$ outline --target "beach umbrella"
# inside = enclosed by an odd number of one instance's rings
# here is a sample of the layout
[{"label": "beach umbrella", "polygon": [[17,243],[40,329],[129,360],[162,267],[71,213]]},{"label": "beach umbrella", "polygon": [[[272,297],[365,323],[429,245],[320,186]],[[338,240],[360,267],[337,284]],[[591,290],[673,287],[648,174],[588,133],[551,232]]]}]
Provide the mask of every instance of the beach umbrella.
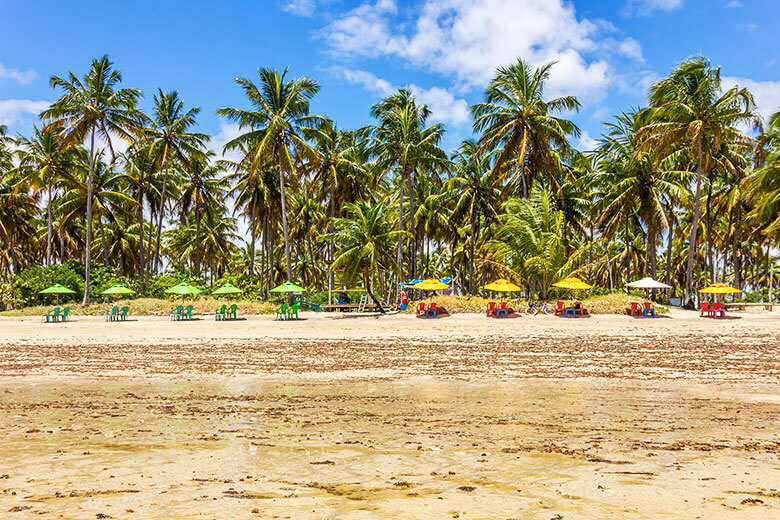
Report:
[{"label": "beach umbrella", "polygon": [[186,282],[183,282],[166,290],[165,292],[170,294],[185,295],[196,295],[201,293],[202,291]]},{"label": "beach umbrella", "polygon": [[568,277],[552,285],[554,287],[572,290],[581,290],[588,289],[592,288],[592,286],[575,277]]},{"label": "beach umbrella", "polygon": [[516,292],[521,290],[521,287],[514,284],[510,281],[505,279],[500,279],[484,286],[484,288],[491,291],[500,292]]},{"label": "beach umbrella", "polygon": [[583,290],[592,288],[592,286],[575,277],[568,277],[552,285],[554,287],[572,290],[572,301],[573,299],[573,290]]},{"label": "beach umbrella", "polygon": [[270,290],[270,292],[285,293],[296,293],[301,292],[301,293],[305,291],[305,289],[290,282],[286,282]]},{"label": "beach umbrella", "polygon": [[39,294],[57,294],[57,302],[59,305],[59,294],[75,294],[75,291],[68,288],[59,284],[55,284],[39,292]]},{"label": "beach umbrella", "polygon": [[124,286],[120,284],[116,284],[118,285],[114,285],[99,294],[106,295],[116,295],[118,299],[122,295],[135,294],[135,291]]},{"label": "beach umbrella", "polygon": [[714,283],[709,286],[703,289],[699,290],[700,293],[711,294],[730,294],[743,292],[740,290],[732,287],[727,284],[723,283]]},{"label": "beach umbrella", "polygon": [[649,294],[649,290],[654,289],[669,289],[672,287],[662,282],[657,281],[650,277],[646,277],[636,281],[624,284],[628,287],[638,289],[645,289],[646,293],[646,298]]},{"label": "beach umbrella", "polygon": [[427,279],[413,285],[414,289],[429,290],[440,290],[449,288],[448,284],[440,282],[439,280],[431,278],[432,279]]},{"label": "beach umbrella", "polygon": [[229,294],[235,294],[242,293],[243,291],[229,283],[226,283],[211,293],[212,295]]}]

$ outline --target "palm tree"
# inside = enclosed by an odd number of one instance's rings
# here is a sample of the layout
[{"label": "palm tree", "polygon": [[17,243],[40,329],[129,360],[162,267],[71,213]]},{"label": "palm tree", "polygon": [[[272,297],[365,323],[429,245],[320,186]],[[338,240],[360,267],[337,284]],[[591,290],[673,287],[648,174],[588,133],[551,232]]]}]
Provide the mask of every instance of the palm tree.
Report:
[{"label": "palm tree", "polygon": [[[558,166],[553,147],[562,153],[569,150],[568,136],[580,136],[580,130],[572,121],[553,115],[561,112],[579,110],[580,104],[575,96],[564,96],[547,101],[543,100],[543,90],[555,61],[534,69],[525,60],[519,59],[511,66],[499,68],[485,91],[485,102],[472,106],[471,111],[474,118],[474,131],[482,134],[478,143],[480,152],[499,150],[493,167],[494,173],[516,167],[518,172],[509,178],[506,184],[512,190],[517,184],[517,180],[521,181],[523,197],[527,197],[533,186],[534,174],[543,171],[557,171]],[[533,158],[534,168],[526,168],[529,158]]]},{"label": "palm tree", "polygon": [[210,164],[209,160],[214,156],[214,152],[209,152],[205,160],[195,156],[189,158],[190,169],[188,178],[181,188],[178,204],[182,222],[185,222],[190,211],[194,213],[196,233],[195,240],[195,257],[194,272],[196,277],[200,277],[201,261],[201,217],[204,212],[210,212],[216,207],[220,207],[228,184],[221,175],[223,171],[224,163]]},{"label": "palm tree", "polygon": [[392,258],[393,242],[398,239],[398,235],[408,234],[402,231],[393,231],[387,205],[383,201],[373,204],[363,201],[348,203],[343,207],[348,217],[335,219],[335,231],[332,235],[337,245],[338,252],[330,269],[344,269],[343,279],[346,284],[353,284],[361,274],[368,294],[382,313],[386,312],[379,299],[375,296],[372,283],[373,276],[381,270],[399,271],[398,267]]},{"label": "palm tree", "polygon": [[244,168],[258,168],[268,164],[274,166],[279,172],[281,207],[288,281],[292,282],[292,263],[286,211],[285,182],[286,174],[302,173],[304,160],[314,163],[318,160],[316,150],[306,141],[309,132],[323,121],[323,117],[310,114],[310,101],[319,91],[319,86],[314,80],[304,77],[286,80],[288,68],[280,74],[277,70],[259,67],[260,85],[245,78],[235,78],[236,83],[243,89],[253,109],[247,110],[227,107],[218,109],[217,114],[239,124],[241,129],[249,129],[225,145],[225,150],[238,149],[243,143],[248,153],[239,164]]},{"label": "palm tree", "polygon": [[657,264],[656,245],[661,233],[669,226],[665,204],[668,200],[683,201],[687,191],[685,185],[688,175],[684,172],[674,170],[674,156],[659,162],[651,151],[636,150],[635,137],[645,123],[640,113],[631,112],[618,115],[614,123],[605,123],[606,131],[594,155],[599,159],[598,170],[593,186],[598,188],[598,199],[594,211],[607,236],[614,235],[623,224],[628,224],[634,213],[644,225],[646,232],[647,256],[644,263],[643,275],[647,276],[647,268],[650,263],[650,274],[654,279],[657,274]]},{"label": "palm tree", "polygon": [[73,166],[73,154],[72,149],[63,149],[60,137],[61,129],[54,125],[50,125],[47,129],[41,130],[35,126],[33,137],[29,138],[20,137],[18,141],[19,149],[17,153],[19,164],[16,170],[21,185],[30,186],[37,192],[45,191],[47,198],[46,210],[47,216],[47,228],[46,265],[51,265],[53,234],[53,211],[52,207],[53,191]]},{"label": "palm tree", "polygon": [[474,294],[474,269],[475,245],[478,239],[481,217],[497,219],[498,215],[496,209],[499,204],[500,191],[496,184],[491,166],[492,154],[479,154],[476,142],[470,139],[463,142],[453,155],[453,175],[447,182],[445,186],[445,192],[452,202],[453,207],[452,218],[459,221],[467,216],[469,224],[469,283],[468,290],[470,294]]},{"label": "palm tree", "polygon": [[639,148],[645,151],[651,149],[664,156],[676,150],[686,149],[695,163],[697,173],[694,200],[694,206],[686,271],[685,294],[686,306],[693,309],[693,263],[698,251],[697,236],[701,212],[701,190],[702,180],[709,177],[722,143],[750,143],[750,139],[737,129],[737,125],[745,123],[757,123],[754,113],[755,105],[752,96],[746,89],[736,86],[723,93],[721,87],[720,67],[712,67],[708,60],[700,57],[684,61],[673,70],[671,75],[658,81],[651,86],[649,97],[651,122],[638,132],[637,139],[641,144]]},{"label": "palm tree", "polygon": [[[418,106],[411,90],[403,88],[374,105],[370,114],[379,120],[379,124],[370,128],[370,151],[376,158],[378,166],[383,174],[397,168],[399,176],[399,232],[403,229],[404,183],[408,181],[410,196],[410,229],[411,233],[409,278],[414,278],[416,274],[415,225],[414,216],[415,210],[413,193],[414,173],[421,171],[431,172],[440,169],[447,169],[449,165],[447,155],[438,145],[444,134],[444,126],[438,123],[426,126],[431,113],[426,105]],[[399,241],[397,248],[397,263],[400,267],[402,260],[402,234],[398,233]]]},{"label": "palm tree", "polygon": [[89,137],[90,143],[87,183],[85,266],[85,286],[83,304],[87,304],[89,300],[92,229],[92,184],[95,155],[95,134],[107,143],[113,158],[114,152],[111,137],[116,136],[130,141],[141,134],[141,117],[136,108],[138,99],[141,95],[141,90],[129,88],[118,88],[122,80],[121,71],[112,69],[113,64],[106,55],[101,58],[93,60],[89,71],[82,80],[70,71],[67,79],[56,76],[50,76],[50,85],[54,88],[61,88],[65,93],[40,115],[42,119],[56,124],[65,143],[70,146],[82,144]]},{"label": "palm tree", "polygon": [[151,126],[145,129],[145,134],[149,142],[149,152],[154,156],[158,169],[165,171],[160,195],[154,265],[156,270],[160,268],[160,245],[162,225],[165,208],[170,162],[177,160],[191,175],[195,171],[190,159],[205,158],[204,147],[210,136],[205,134],[190,132],[189,129],[197,124],[195,118],[200,111],[198,106],[185,111],[183,102],[179,98],[178,91],[164,92],[159,88],[157,93],[154,97],[154,115],[151,119]]}]

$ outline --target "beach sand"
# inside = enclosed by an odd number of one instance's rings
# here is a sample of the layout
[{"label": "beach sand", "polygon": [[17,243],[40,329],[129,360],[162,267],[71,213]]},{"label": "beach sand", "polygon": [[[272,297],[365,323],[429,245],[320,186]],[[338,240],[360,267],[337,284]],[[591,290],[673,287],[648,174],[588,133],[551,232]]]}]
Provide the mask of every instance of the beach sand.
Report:
[{"label": "beach sand", "polygon": [[164,318],[140,318],[120,324],[76,315],[71,323],[46,325],[33,318],[0,318],[0,518],[217,518],[366,519],[383,518],[537,519],[552,520],[637,518],[780,519],[780,312],[735,313],[727,320],[703,319],[693,312],[675,311],[653,321],[612,315],[566,320],[549,316],[497,320],[469,314],[424,321],[409,315],[369,316],[306,313],[300,322],[276,322],[268,315],[215,324],[212,317],[173,323]]}]

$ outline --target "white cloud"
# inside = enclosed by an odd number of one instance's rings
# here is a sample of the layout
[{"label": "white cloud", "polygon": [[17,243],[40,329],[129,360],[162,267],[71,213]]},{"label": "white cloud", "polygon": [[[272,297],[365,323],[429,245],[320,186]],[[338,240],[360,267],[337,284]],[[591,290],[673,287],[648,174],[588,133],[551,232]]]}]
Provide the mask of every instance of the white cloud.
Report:
[{"label": "white cloud", "polygon": [[757,24],[753,23],[743,23],[736,26],[737,30],[750,33],[754,32],[760,28],[761,27]]},{"label": "white cloud", "polygon": [[654,11],[670,11],[679,8],[682,4],[682,0],[628,0],[621,12],[624,16],[649,16]]},{"label": "white cloud", "polygon": [[238,161],[242,158],[240,152],[233,150],[228,151],[223,154],[223,149],[225,144],[239,136],[242,132],[238,123],[227,123],[221,120],[220,125],[220,131],[212,137],[208,144],[208,147],[215,152],[217,158],[225,159],[234,161]]},{"label": "white cloud", "polygon": [[50,102],[42,100],[11,99],[0,100],[0,124],[7,125],[18,125],[32,118],[37,119],[37,116],[50,105]]},{"label": "white cloud", "polygon": [[586,152],[595,150],[598,146],[598,141],[590,136],[587,131],[583,131],[580,136],[579,141],[576,148],[581,151]]},{"label": "white cloud", "polygon": [[[630,38],[620,41],[600,37],[604,31],[614,32],[615,28],[607,23],[577,18],[573,4],[559,0],[423,0],[420,8],[415,10],[409,23],[397,19],[397,10],[393,0],[381,0],[373,3],[367,1],[342,15],[324,29],[323,33],[334,54],[351,57],[398,57],[418,67],[454,78],[459,89],[468,90],[483,86],[493,75],[497,67],[508,65],[521,56],[535,65],[556,60],[560,63],[553,68],[549,83],[550,95],[564,93],[600,100],[611,80],[609,56],[620,55],[642,62],[641,44]],[[599,59],[586,59],[587,55],[597,53]]]},{"label": "white cloud", "polygon": [[[426,104],[431,111],[433,120],[450,123],[458,127],[470,121],[470,114],[467,103],[464,99],[453,96],[447,89],[440,87],[425,88],[409,83],[408,87],[412,92],[419,103]],[[341,67],[334,67],[330,71],[342,77],[351,83],[360,85],[366,90],[380,96],[385,96],[397,90],[390,82],[366,71],[349,69]]]},{"label": "white cloud", "polygon": [[741,1],[737,0],[730,0],[725,6],[725,8],[742,8],[745,6],[744,5]]},{"label": "white cloud", "polygon": [[780,110],[780,81],[756,81],[747,78],[731,77],[726,76],[722,78],[722,84],[724,89],[728,89],[735,85],[746,88],[753,94],[760,115],[767,120],[771,114]]},{"label": "white cloud", "polygon": [[284,6],[283,9],[288,12],[295,15],[308,17],[313,15],[316,8],[316,4],[314,0],[288,0]]},{"label": "white cloud", "polygon": [[0,62],[0,79],[9,79],[14,80],[22,84],[29,84],[37,77],[37,73],[32,69],[29,68],[23,71],[15,68],[7,68]]}]

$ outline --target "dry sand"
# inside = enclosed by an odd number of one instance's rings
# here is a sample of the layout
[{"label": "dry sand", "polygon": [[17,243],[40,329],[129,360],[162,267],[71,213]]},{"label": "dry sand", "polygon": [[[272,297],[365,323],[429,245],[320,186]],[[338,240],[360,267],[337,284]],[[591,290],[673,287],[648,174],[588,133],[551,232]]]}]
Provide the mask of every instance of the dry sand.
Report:
[{"label": "dry sand", "polygon": [[752,312],[727,320],[704,319],[680,310],[655,321],[608,315],[568,321],[548,316],[497,320],[469,314],[425,321],[405,314],[381,317],[309,314],[300,322],[275,322],[269,316],[216,324],[210,316],[188,323],[149,317],[118,324],[77,316],[67,324],[41,324],[40,319],[0,318],[0,518],[282,518],[301,519],[448,518],[477,519],[780,518],[780,313]]}]

